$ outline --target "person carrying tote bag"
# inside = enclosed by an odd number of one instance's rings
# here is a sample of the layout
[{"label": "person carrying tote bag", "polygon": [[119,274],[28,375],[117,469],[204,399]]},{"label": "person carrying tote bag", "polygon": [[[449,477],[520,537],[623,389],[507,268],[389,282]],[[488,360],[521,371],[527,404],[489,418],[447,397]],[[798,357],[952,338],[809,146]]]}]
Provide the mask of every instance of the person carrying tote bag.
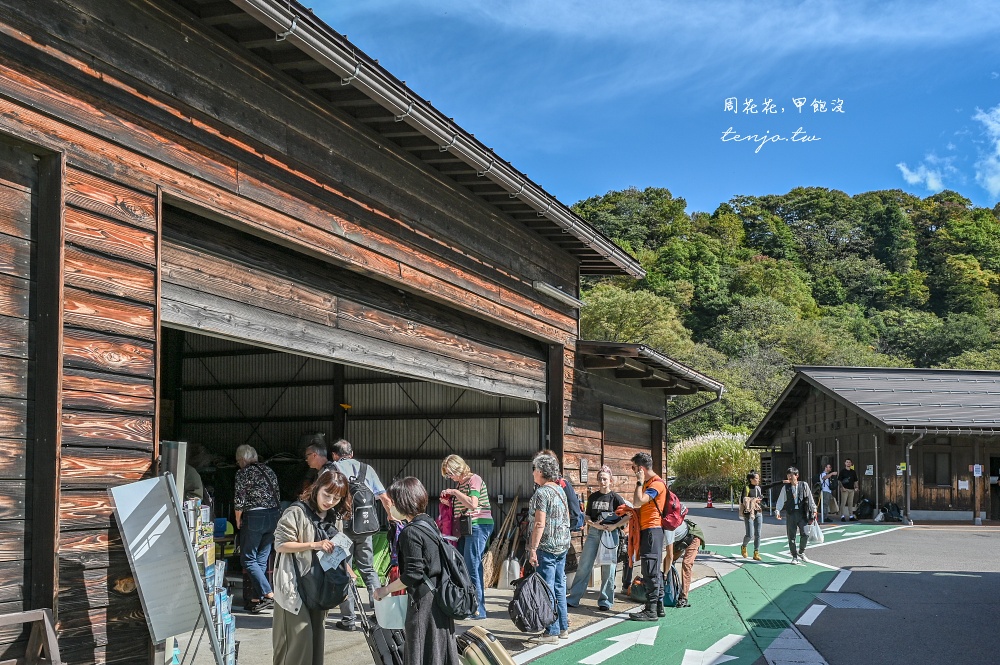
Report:
[{"label": "person carrying tote bag", "polygon": [[[605,611],[613,607],[616,563],[620,531],[628,522],[628,517],[619,517],[615,513],[618,507],[625,504],[624,498],[612,491],[613,472],[609,466],[603,466],[597,473],[599,489],[589,495],[585,516],[588,533],[579,561],[577,574],[567,596],[567,606],[578,607],[587,589],[591,569],[596,565],[600,565],[602,581],[598,601],[598,609]],[[603,553],[605,557],[604,561],[597,561]]]},{"label": "person carrying tote bag", "polygon": [[[428,495],[424,486],[417,478],[407,477],[395,481],[387,491],[391,503],[390,518],[406,524],[398,537],[399,577],[386,586],[375,590],[374,597],[379,602],[393,593],[405,589],[409,599],[404,623],[405,643],[403,654],[403,665],[460,665],[455,636],[455,620],[443,610],[435,592],[441,585],[446,562],[442,558],[444,548],[450,546],[441,544],[441,536],[434,521],[426,513]],[[470,610],[474,600],[470,590],[469,599]]]}]

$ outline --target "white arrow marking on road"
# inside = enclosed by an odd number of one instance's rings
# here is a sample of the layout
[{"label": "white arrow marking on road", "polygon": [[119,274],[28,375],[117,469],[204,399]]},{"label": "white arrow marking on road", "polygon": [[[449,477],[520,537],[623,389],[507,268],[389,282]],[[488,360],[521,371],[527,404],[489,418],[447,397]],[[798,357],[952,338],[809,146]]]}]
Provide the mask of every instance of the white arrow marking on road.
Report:
[{"label": "white arrow marking on road", "polygon": [[659,626],[652,627],[614,637],[607,639],[616,643],[598,652],[579,662],[585,665],[599,665],[610,658],[619,654],[633,646],[641,644],[653,647]]},{"label": "white arrow marking on road", "polygon": [[683,658],[682,665],[715,665],[737,659],[737,657],[725,655],[727,651],[736,646],[743,638],[742,636],[730,634],[720,640],[704,651],[698,651],[687,649]]}]

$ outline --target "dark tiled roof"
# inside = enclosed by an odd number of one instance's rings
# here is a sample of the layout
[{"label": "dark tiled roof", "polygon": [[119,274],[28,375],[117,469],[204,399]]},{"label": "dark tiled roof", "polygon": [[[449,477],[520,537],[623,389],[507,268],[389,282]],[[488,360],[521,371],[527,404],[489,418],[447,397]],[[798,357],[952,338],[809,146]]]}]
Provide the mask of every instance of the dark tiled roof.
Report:
[{"label": "dark tiled roof", "polygon": [[889,432],[944,432],[974,434],[1000,434],[1000,372],[992,371],[798,366],[796,374],[785,391],[748,440],[748,446],[766,446],[808,395],[810,386],[820,390],[871,421],[879,428]]}]

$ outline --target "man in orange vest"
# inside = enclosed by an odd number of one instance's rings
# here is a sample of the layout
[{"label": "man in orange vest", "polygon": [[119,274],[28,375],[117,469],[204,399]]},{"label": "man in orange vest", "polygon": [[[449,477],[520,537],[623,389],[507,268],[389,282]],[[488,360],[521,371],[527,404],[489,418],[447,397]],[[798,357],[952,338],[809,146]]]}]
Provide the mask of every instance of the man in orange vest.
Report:
[{"label": "man in orange vest", "polygon": [[657,621],[658,617],[664,617],[663,600],[663,580],[661,571],[664,543],[664,534],[662,526],[662,519],[665,512],[668,494],[665,482],[652,469],[652,459],[649,453],[638,453],[631,458],[632,469],[636,477],[636,483],[633,498],[633,506],[638,511],[640,534],[639,552],[642,577],[647,596],[645,608],[630,615],[630,619],[638,621]]}]

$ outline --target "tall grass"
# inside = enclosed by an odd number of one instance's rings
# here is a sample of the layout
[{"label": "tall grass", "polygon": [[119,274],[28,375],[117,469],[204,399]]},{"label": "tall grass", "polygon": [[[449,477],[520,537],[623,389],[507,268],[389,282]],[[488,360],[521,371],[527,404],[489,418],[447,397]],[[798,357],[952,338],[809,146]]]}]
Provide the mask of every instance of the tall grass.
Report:
[{"label": "tall grass", "polygon": [[722,432],[713,432],[683,440],[671,447],[668,456],[668,475],[677,477],[671,487],[678,495],[688,499],[703,499],[709,490],[713,491],[716,500],[728,500],[730,487],[740,492],[745,482],[747,472],[760,469],[760,455],[758,451],[747,450],[744,446],[747,438],[746,434],[737,434]]}]

